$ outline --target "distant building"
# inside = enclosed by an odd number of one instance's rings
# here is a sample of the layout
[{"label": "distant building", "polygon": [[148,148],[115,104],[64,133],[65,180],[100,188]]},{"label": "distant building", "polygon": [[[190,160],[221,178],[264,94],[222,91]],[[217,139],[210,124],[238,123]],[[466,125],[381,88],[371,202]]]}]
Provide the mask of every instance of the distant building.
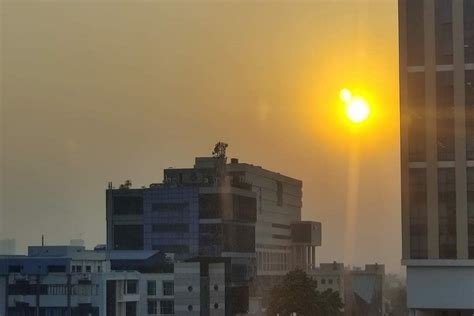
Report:
[{"label": "distant building", "polygon": [[85,244],[84,240],[80,239],[74,239],[70,240],[70,245],[73,246],[78,246],[82,247],[86,245]]},{"label": "distant building", "polygon": [[[287,272],[296,267],[310,268],[316,264],[316,247],[321,245],[321,224],[314,222],[301,222],[302,192],[302,181],[233,159],[228,164],[225,155],[225,147],[221,147],[215,157],[197,157],[193,168],[165,169],[163,183],[152,184],[147,188],[134,189],[129,182],[117,188],[110,186],[107,192],[107,243],[110,250],[157,250],[175,255],[176,260],[187,260],[200,257],[217,258],[228,258],[233,272],[231,276],[235,289],[240,289],[241,296],[234,293],[233,297],[243,297],[247,293],[245,301],[236,301],[235,305],[241,307],[239,312],[247,312],[249,307],[248,292],[252,296],[264,296]],[[216,149],[225,144],[217,144]]]},{"label": "distant building", "polygon": [[44,247],[30,247],[28,256],[7,256],[0,259],[0,315],[54,315],[89,316],[184,315],[196,316],[201,315],[211,315],[222,316],[226,315],[226,269],[224,263],[210,263],[190,262],[174,263],[164,254],[153,251],[130,252],[124,251],[110,252],[86,250],[82,247],[66,246],[46,246]]},{"label": "distant building", "polygon": [[402,262],[407,268],[407,302],[411,315],[472,315],[474,311],[474,108],[474,0],[426,0],[422,1],[399,0],[400,74],[402,228]]},{"label": "distant building", "polygon": [[16,243],[15,239],[3,239],[1,240],[0,241],[0,255],[14,255],[16,252]]},{"label": "distant building", "polygon": [[323,292],[327,290],[331,290],[338,293],[344,304],[344,311],[340,314],[350,316],[385,316],[384,288],[385,266],[377,264],[366,265],[364,270],[357,268],[345,268],[343,263],[323,263],[318,267],[307,271],[308,275],[317,282],[317,287],[318,291]]}]

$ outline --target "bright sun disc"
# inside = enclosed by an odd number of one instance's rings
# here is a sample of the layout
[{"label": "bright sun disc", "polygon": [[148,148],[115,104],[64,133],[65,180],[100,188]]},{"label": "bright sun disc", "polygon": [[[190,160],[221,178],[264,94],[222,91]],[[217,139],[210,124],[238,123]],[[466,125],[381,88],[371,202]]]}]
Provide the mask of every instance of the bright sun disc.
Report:
[{"label": "bright sun disc", "polygon": [[365,120],[369,115],[370,110],[368,105],[366,101],[363,99],[359,97],[355,97],[346,104],[346,114],[347,116],[351,121],[355,123],[359,123]]}]

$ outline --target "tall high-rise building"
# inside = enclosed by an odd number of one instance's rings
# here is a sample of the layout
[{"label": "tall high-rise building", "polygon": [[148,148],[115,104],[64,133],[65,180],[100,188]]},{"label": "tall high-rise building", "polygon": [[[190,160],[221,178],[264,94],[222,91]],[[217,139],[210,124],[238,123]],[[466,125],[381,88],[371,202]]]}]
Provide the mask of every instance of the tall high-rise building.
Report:
[{"label": "tall high-rise building", "polygon": [[474,0],[399,0],[400,72],[401,151],[402,211],[402,227],[403,263],[407,268],[407,302],[411,315],[472,315],[474,311]]}]

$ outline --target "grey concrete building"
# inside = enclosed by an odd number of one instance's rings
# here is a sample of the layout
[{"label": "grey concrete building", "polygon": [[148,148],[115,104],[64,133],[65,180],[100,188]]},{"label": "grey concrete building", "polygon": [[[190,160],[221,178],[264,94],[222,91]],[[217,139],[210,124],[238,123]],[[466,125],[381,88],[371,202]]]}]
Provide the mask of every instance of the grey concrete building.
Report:
[{"label": "grey concrete building", "polygon": [[401,144],[402,208],[402,233],[403,263],[407,268],[408,305],[411,315],[472,315],[474,311],[474,11],[474,0],[399,0]]}]

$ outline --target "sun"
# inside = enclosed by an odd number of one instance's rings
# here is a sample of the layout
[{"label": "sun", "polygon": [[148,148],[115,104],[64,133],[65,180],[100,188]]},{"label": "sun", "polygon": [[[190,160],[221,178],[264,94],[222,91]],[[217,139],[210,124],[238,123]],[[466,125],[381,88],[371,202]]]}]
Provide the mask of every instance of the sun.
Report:
[{"label": "sun", "polygon": [[360,123],[366,120],[370,113],[370,109],[368,104],[366,100],[359,96],[353,96],[351,92],[347,89],[342,89],[340,93],[340,98],[345,104],[345,113],[348,119],[354,123]]}]

